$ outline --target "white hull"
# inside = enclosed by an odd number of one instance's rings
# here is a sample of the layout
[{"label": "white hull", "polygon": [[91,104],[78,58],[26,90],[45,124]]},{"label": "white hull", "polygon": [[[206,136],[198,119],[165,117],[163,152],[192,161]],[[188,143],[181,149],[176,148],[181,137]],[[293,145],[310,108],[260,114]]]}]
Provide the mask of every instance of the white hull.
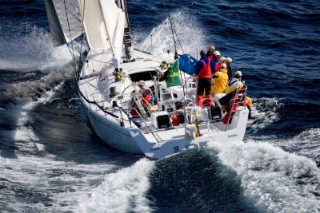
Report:
[{"label": "white hull", "polygon": [[[155,134],[155,138],[151,133],[145,134],[139,129],[133,126],[133,124],[126,127],[122,127],[118,124],[109,120],[112,119],[110,115],[102,116],[98,113],[92,110],[89,105],[90,105],[83,100],[87,111],[87,115],[95,132],[102,141],[108,145],[124,153],[140,154],[155,159],[160,159],[168,157],[190,149],[204,149],[209,148],[212,142],[219,142],[226,143],[230,141],[238,141],[243,139],[245,133],[248,114],[248,110],[244,107],[237,110],[234,116],[232,123],[227,126],[221,122],[215,123],[209,123],[209,130],[208,128],[208,123],[204,123],[200,125],[200,132],[203,136],[191,138],[185,138],[185,128],[178,128],[167,130],[162,130],[156,133]],[[166,140],[166,136],[170,136],[172,139]],[[223,131],[226,126],[227,130]],[[219,128],[223,130],[218,130]]]}]

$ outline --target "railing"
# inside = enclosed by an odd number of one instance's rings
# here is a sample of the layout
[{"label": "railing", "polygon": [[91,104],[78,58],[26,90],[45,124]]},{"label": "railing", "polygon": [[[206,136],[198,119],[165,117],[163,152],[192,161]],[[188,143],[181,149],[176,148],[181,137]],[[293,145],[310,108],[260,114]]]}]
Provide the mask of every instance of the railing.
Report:
[{"label": "railing", "polygon": [[[229,113],[228,120],[227,121],[225,131],[227,131],[227,129],[230,123],[231,123],[231,119],[233,119],[233,117],[239,105],[240,106],[246,106],[246,88],[241,89],[237,90],[235,96],[229,101],[233,103],[230,105],[228,105],[228,108],[231,107],[229,112],[227,111],[227,115]],[[237,107],[234,109],[235,105]],[[240,96],[242,97],[239,97]]]},{"label": "railing", "polygon": [[79,93],[86,102],[92,104],[96,105],[97,107],[105,113],[113,117],[118,118],[119,118],[118,116],[112,113],[107,111],[95,101],[91,101],[86,98],[80,90],[78,90]]}]

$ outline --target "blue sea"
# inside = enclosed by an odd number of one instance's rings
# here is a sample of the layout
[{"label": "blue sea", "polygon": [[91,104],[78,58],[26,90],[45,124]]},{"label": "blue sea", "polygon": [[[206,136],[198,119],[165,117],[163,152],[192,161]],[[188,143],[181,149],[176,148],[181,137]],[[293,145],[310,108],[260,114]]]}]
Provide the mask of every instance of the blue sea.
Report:
[{"label": "blue sea", "polygon": [[[167,159],[155,161],[136,155],[125,154],[104,145],[90,129],[84,110],[77,100],[77,89],[72,58],[69,49],[65,46],[53,48],[43,0],[2,0],[0,6],[0,212],[51,212],[178,213],[182,212],[211,213],[257,212],[284,213],[320,213],[320,11],[320,1],[308,0],[255,0],[177,1],[127,0],[134,46],[149,51],[174,51],[175,44],[180,53],[189,53],[197,57],[200,50],[212,45],[224,56],[233,57],[233,71],[241,70],[248,89],[248,94],[253,100],[254,120],[250,120],[244,140],[226,143],[214,143],[210,149],[188,151]],[[174,44],[170,20],[176,34]]]}]

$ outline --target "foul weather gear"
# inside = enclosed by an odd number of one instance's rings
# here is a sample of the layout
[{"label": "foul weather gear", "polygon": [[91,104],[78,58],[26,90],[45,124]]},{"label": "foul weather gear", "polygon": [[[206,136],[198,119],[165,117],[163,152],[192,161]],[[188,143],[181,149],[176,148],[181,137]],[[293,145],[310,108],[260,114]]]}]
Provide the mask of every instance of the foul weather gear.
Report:
[{"label": "foul weather gear", "polygon": [[211,94],[219,94],[224,92],[225,91],[228,80],[227,69],[225,68],[220,68],[214,75],[212,80],[211,81]]},{"label": "foul weather gear", "polygon": [[226,94],[230,94],[229,93],[234,91],[235,89],[239,89],[243,88],[243,83],[239,80],[241,79],[233,78],[229,80],[226,87]]}]

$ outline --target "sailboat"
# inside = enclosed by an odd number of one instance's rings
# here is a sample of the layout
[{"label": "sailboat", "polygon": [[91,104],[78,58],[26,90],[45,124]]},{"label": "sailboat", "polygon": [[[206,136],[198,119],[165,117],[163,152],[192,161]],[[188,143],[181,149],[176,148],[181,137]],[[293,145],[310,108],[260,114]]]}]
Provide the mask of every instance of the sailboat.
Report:
[{"label": "sailboat", "polygon": [[[191,149],[207,149],[211,143],[216,141],[224,143],[233,140],[242,140],[245,134],[248,116],[248,110],[244,104],[240,104],[232,113],[232,118],[226,124],[222,122],[223,110],[219,105],[219,110],[199,107],[195,104],[196,84],[192,74],[179,71],[179,59],[175,60],[172,53],[154,54],[133,48],[131,40],[130,29],[126,0],[68,0],[64,1],[56,0],[45,0],[46,9],[54,45],[57,46],[65,44],[72,46],[72,41],[80,37],[84,38],[89,48],[85,55],[81,55],[79,70],[76,74],[79,96],[87,114],[88,119],[93,130],[100,139],[108,145],[122,152],[144,155],[153,159],[159,159],[166,158]],[[168,73],[168,69],[172,73],[168,75],[177,78],[178,84],[170,85],[167,80],[161,81]],[[147,101],[142,93],[147,91],[149,97]]]}]

